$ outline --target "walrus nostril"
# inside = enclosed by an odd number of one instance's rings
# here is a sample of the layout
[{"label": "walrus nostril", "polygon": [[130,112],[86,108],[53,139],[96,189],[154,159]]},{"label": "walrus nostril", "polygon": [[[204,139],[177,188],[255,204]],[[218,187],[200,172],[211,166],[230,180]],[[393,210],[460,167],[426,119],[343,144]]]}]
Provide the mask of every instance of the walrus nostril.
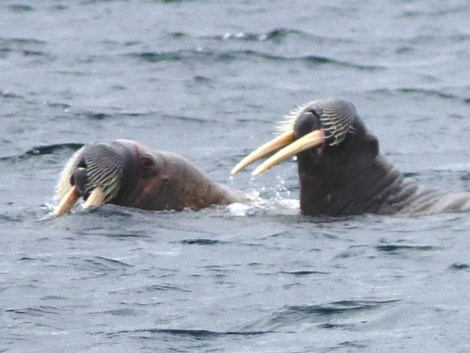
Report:
[{"label": "walrus nostril", "polygon": [[70,181],[70,185],[74,186],[76,184],[76,180],[75,173],[80,169],[86,169],[87,167],[87,165],[84,158],[81,158],[79,162],[75,165],[76,172],[71,174],[70,178],[69,183]]},{"label": "walrus nostril", "polygon": [[79,192],[84,196],[85,196],[87,183],[88,181],[87,173],[87,169],[82,167],[78,167],[72,176],[71,184],[76,186]]}]

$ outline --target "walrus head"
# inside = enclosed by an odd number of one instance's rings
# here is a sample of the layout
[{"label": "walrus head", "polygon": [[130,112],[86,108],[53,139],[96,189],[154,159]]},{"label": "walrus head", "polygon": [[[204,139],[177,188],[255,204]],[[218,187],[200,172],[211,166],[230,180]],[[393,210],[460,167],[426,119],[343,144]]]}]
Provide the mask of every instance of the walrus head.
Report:
[{"label": "walrus head", "polygon": [[81,196],[85,201],[84,208],[95,206],[100,206],[106,203],[119,203],[123,201],[123,194],[135,193],[139,187],[139,181],[156,174],[156,162],[154,156],[147,154],[134,141],[124,140],[119,140],[110,142],[97,143],[84,146],[73,155],[64,168],[57,186],[56,198],[61,199],[61,202],[54,212],[57,216],[69,211]]},{"label": "walrus head", "polygon": [[376,158],[379,154],[378,140],[367,129],[359,117],[353,104],[337,98],[325,98],[311,102],[300,107],[288,115],[281,135],[260,147],[242,160],[232,171],[233,176],[248,165],[269,154],[274,153],[271,157],[254,170],[253,176],[257,175],[286,159],[297,154],[300,189],[300,203],[302,212],[309,215],[320,214],[336,215],[341,214],[362,213],[368,209],[372,195],[368,195],[367,183],[374,184],[386,171],[379,172],[380,166]]},{"label": "walrus head", "polygon": [[108,203],[129,207],[151,210],[182,210],[186,208],[196,210],[216,204],[226,204],[239,201],[240,197],[237,193],[211,180],[191,162],[180,155],[163,151],[156,151],[130,140],[117,140],[115,141],[91,144],[85,146],[76,152],[67,163],[61,174],[57,188],[56,197],[62,200],[54,211],[54,215],[61,215],[69,211],[80,198],[85,199],[84,208],[99,206]]}]

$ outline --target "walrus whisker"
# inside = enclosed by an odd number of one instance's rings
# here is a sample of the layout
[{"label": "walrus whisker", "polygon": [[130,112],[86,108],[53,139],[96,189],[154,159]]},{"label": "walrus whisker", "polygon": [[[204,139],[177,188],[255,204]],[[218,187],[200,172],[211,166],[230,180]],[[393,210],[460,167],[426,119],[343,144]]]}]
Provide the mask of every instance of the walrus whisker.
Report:
[{"label": "walrus whisker", "polygon": [[103,199],[100,205],[93,204],[92,206],[99,206],[110,201],[116,196],[119,191],[120,187],[120,178],[123,174],[122,168],[112,165],[108,165],[104,168],[97,165],[95,161],[93,161],[89,164],[88,175],[88,181],[86,187],[87,192],[93,193],[97,188],[101,188],[102,197]]},{"label": "walrus whisker", "polygon": [[313,101],[307,103],[299,105],[288,113],[288,114],[284,116],[284,119],[279,122],[277,127],[278,133],[282,134],[286,131],[293,131],[294,129],[295,122],[299,116],[303,113],[305,113],[307,108],[312,104],[315,102]]},{"label": "walrus whisker", "polygon": [[257,149],[247,156],[234,167],[231,172],[232,176],[236,174],[247,166],[270,153],[274,152],[288,145],[294,141],[294,131],[288,131],[282,135],[277,137],[272,140],[261,146]]},{"label": "walrus whisker", "polygon": [[301,138],[293,142],[280,150],[255,169],[252,173],[253,176],[257,176],[270,168],[286,159],[303,151],[323,144],[326,138],[323,130],[314,130]]},{"label": "walrus whisker", "polygon": [[79,158],[84,149],[84,146],[74,153],[65,166],[61,172],[59,180],[56,189],[55,199],[62,199],[70,190],[72,186],[70,182],[74,170],[79,163]]},{"label": "walrus whisker", "polygon": [[55,209],[53,212],[54,217],[55,216],[60,216],[70,211],[74,205],[78,200],[80,197],[77,186],[72,186],[74,187],[71,187],[67,194],[63,197],[59,204]]}]

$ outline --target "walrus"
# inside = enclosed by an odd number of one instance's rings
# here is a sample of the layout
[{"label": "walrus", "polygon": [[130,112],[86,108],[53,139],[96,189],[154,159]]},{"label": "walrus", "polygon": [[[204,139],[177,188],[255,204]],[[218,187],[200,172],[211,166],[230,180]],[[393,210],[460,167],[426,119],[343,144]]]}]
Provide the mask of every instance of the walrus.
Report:
[{"label": "walrus", "polygon": [[271,157],[254,170],[253,175],[256,176],[291,156],[297,155],[298,174],[300,186],[300,209],[304,215],[325,215],[329,216],[352,215],[367,213],[383,214],[406,213],[426,213],[470,211],[470,192],[450,193],[433,187],[421,186],[415,179],[407,178],[380,152],[378,139],[367,129],[352,103],[335,97],[329,97],[316,100],[301,106],[288,115],[283,128],[283,133],[251,153],[232,169],[231,175],[234,175],[250,164],[272,153]]},{"label": "walrus", "polygon": [[178,154],[164,151],[156,151],[131,140],[117,140],[86,145],[77,151],[68,161],[61,174],[57,187],[56,198],[62,199],[52,214],[59,216],[70,211],[76,202],[82,197],[85,201],[83,207],[100,206],[107,203],[123,206],[149,210],[174,210],[179,211],[185,209],[199,210],[212,205],[223,205],[242,201],[242,194],[212,180],[191,162]]}]

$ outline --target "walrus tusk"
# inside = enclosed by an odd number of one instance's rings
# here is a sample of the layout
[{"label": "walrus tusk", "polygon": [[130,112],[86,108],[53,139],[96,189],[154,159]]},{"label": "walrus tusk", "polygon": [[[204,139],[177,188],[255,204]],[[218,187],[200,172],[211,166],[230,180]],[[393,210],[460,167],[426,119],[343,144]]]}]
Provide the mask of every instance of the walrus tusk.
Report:
[{"label": "walrus tusk", "polygon": [[280,150],[255,169],[252,173],[253,176],[257,176],[270,168],[284,160],[305,150],[311,148],[321,145],[325,140],[325,136],[322,130],[316,130],[311,132],[297,140]]},{"label": "walrus tusk", "polygon": [[83,206],[84,209],[91,207],[97,207],[103,205],[105,201],[106,196],[102,188],[98,187],[97,186],[90,194]]},{"label": "walrus tusk", "polygon": [[231,172],[232,176],[236,174],[247,166],[268,154],[278,150],[288,145],[294,141],[294,131],[290,131],[272,140],[261,146],[247,156],[234,167]]},{"label": "walrus tusk", "polygon": [[60,216],[70,211],[74,205],[78,200],[80,196],[77,187],[74,185],[67,193],[62,199],[58,206],[57,206],[53,212],[54,217],[55,216]]}]

